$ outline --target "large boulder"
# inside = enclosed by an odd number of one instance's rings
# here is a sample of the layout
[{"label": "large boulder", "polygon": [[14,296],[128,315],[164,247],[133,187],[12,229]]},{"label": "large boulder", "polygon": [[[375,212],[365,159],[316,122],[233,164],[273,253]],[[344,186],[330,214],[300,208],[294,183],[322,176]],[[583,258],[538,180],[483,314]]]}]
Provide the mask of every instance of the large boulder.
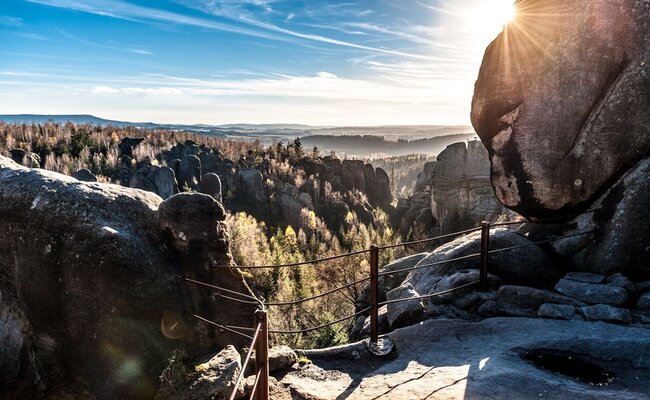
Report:
[{"label": "large boulder", "polygon": [[488,150],[491,162],[491,179],[498,198],[506,206],[528,217],[541,217],[582,210],[631,167],[650,153],[650,2],[643,0],[523,0],[518,2],[519,14],[491,44],[486,51],[475,87],[471,116],[472,123]]},{"label": "large boulder", "polygon": [[[497,276],[506,284],[519,285],[541,288],[549,288],[556,284],[559,278],[553,262],[542,249],[523,236],[515,232],[503,229],[498,229],[490,233],[490,249],[495,250],[516,247],[510,250],[495,252],[489,255],[488,262],[488,272]],[[479,257],[471,255],[480,253],[480,233],[476,232],[459,238],[439,247],[415,265],[420,268],[410,273],[404,282],[410,282],[418,293],[429,293],[434,286],[446,276],[451,275],[460,270],[479,269]],[[454,259],[468,256],[459,260]]]},{"label": "large boulder", "polygon": [[154,193],[157,193],[157,188],[155,184],[147,177],[148,173],[148,169],[145,167],[140,169],[139,169],[132,174],[129,183],[129,187],[143,190]]},{"label": "large boulder", "polygon": [[[386,300],[386,294],[390,291],[400,286],[409,273],[409,271],[401,271],[415,266],[421,260],[426,257],[429,253],[419,253],[398,259],[386,265],[380,269],[380,273],[386,273],[378,278],[378,301],[382,302]],[[370,286],[366,285],[362,289],[355,303],[357,311],[366,308],[370,303]]]},{"label": "large boulder", "polygon": [[[636,281],[650,279],[650,268],[647,261],[650,256],[650,248],[647,244],[647,238],[650,233],[650,220],[647,216],[650,204],[650,159],[645,159],[629,171],[607,191],[600,196],[592,205],[592,211],[563,220],[554,220],[544,224],[531,223],[523,225],[522,230],[527,231],[530,239],[534,241],[552,240],[549,245],[554,252],[564,258],[568,267],[572,270],[606,275],[620,273]],[[570,236],[560,241],[552,238]]]},{"label": "large boulder", "polygon": [[199,192],[205,194],[212,196],[216,200],[221,203],[222,201],[222,190],[220,178],[217,174],[211,172],[204,175],[203,176],[199,185]]},{"label": "large boulder", "polygon": [[222,160],[220,156],[203,151],[197,155],[200,159],[202,167],[202,173],[204,174],[211,173],[217,173]]},{"label": "large boulder", "polygon": [[229,267],[232,263],[223,224],[225,211],[211,196],[183,194],[163,200],[155,194],[114,185],[82,182],[53,172],[20,167],[4,157],[0,157],[0,246],[0,374],[4,398],[33,398],[41,391],[75,397],[87,393],[98,398],[151,398],[155,392],[159,376],[173,350],[181,346],[194,355],[205,354],[231,343],[241,346],[245,341],[192,318],[193,314],[241,326],[249,324],[254,310],[250,305],[216,301],[210,290],[177,280],[179,274],[242,292],[248,292],[241,276]]},{"label": "large boulder", "polygon": [[167,199],[175,194],[179,193],[178,183],[177,183],[174,170],[168,167],[160,167],[156,172],[154,176],[154,182],[157,189],[158,195],[163,199]]}]

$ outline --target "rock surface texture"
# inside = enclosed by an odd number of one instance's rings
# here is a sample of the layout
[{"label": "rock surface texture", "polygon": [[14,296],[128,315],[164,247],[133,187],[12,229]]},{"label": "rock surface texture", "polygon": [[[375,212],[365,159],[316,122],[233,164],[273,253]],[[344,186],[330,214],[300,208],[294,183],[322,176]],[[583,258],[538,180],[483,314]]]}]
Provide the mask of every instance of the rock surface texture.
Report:
[{"label": "rock surface texture", "polygon": [[[381,359],[369,354],[364,343],[352,344],[343,347],[304,352],[313,363],[278,377],[279,382],[274,399],[281,400],[294,398],[307,399],[483,399],[487,398],[504,399],[640,399],[650,397],[650,360],[645,356],[650,350],[650,330],[639,327],[627,327],[597,322],[575,321],[558,321],[524,318],[493,318],[479,322],[431,320],[389,333],[396,350],[392,357]],[[616,377],[606,385],[593,385],[570,376],[542,368],[526,358],[528,354],[540,350],[563,356],[563,364],[577,358],[610,372]]]},{"label": "rock surface texture", "polygon": [[443,232],[450,232],[463,229],[487,219],[488,215],[502,208],[495,196],[489,177],[490,168],[488,154],[481,142],[477,141],[472,141],[466,144],[463,142],[452,144],[439,154],[432,170],[430,182],[431,190],[431,211],[433,216],[440,224]]},{"label": "rock surface texture", "polygon": [[538,217],[580,210],[593,201],[629,169],[648,155],[650,148],[650,2],[643,0],[585,0],[575,1],[553,0],[523,0],[517,2],[518,16],[487,49],[475,87],[471,116],[475,128],[489,152],[492,166],[491,178],[498,198],[508,207],[526,216]]},{"label": "rock surface texture", "polygon": [[211,196],[180,194],[163,201],[156,194],[118,186],[84,182],[52,172],[21,167],[4,157],[0,157],[0,319],[0,378],[4,398],[30,398],[44,394],[55,397],[63,392],[78,398],[84,393],[94,398],[151,398],[155,392],[160,374],[173,350],[184,346],[191,355],[206,354],[229,343],[242,344],[238,338],[229,336],[186,315],[196,314],[234,324],[248,323],[254,310],[246,306],[234,306],[214,299],[208,290],[176,279],[183,275],[243,292],[247,290],[241,277],[229,268],[228,240],[223,228],[224,209]]}]

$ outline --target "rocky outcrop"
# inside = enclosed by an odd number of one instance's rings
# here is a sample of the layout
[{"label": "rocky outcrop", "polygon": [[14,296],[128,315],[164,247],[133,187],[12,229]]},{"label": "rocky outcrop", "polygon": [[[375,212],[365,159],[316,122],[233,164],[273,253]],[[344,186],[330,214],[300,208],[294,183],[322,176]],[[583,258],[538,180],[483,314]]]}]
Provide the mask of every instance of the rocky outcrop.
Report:
[{"label": "rocky outcrop", "polygon": [[0,364],[4,397],[31,398],[43,389],[51,393],[88,393],[98,398],[152,398],[158,378],[174,348],[185,347],[189,354],[206,354],[229,343],[243,345],[242,339],[230,336],[188,316],[195,314],[237,325],[249,324],[253,307],[214,301],[210,291],[176,280],[180,274],[242,292],[247,290],[240,275],[229,267],[228,239],[223,228],[224,209],[211,196],[183,194],[163,200],[155,194],[119,186],[83,182],[53,172],[23,168],[0,156],[0,248]]},{"label": "rocky outcrop", "polygon": [[495,196],[489,177],[489,156],[480,141],[470,141],[451,144],[437,156],[437,160],[425,164],[422,172],[418,175],[414,192],[409,198],[399,202],[393,217],[395,224],[399,226],[399,231],[413,239],[419,239],[476,227],[482,221],[496,221],[500,219],[513,217],[517,215],[505,209]]},{"label": "rocky outcrop", "polygon": [[216,200],[221,203],[222,201],[222,190],[220,178],[217,174],[211,172],[204,175],[203,176],[199,185],[199,192],[205,194],[212,196]]},{"label": "rocky outcrop", "polygon": [[[500,202],[532,220],[511,231],[498,230],[490,237],[489,276],[490,290],[483,293],[469,288],[434,297],[423,304],[428,317],[481,318],[500,316],[533,317],[611,322],[621,324],[649,324],[645,299],[650,288],[644,281],[650,279],[648,236],[650,232],[648,213],[650,206],[650,135],[648,49],[650,3],[630,0],[560,3],[532,0],[518,2],[519,7],[526,8],[517,21],[488,48],[476,87],[472,113],[473,123],[488,151],[491,164],[491,181]],[[423,268],[412,272],[397,289],[411,297],[424,296],[471,282],[477,278],[477,260],[463,258],[479,252],[480,239],[476,236],[468,235],[438,248],[417,264]],[[462,167],[447,160],[463,159],[457,155],[446,159],[451,171],[440,170],[445,158],[442,153],[420,178],[418,188],[425,188],[424,179],[452,175]],[[389,311],[390,321],[410,318],[413,310]],[[444,221],[444,216],[437,211],[436,183],[431,185],[433,215]],[[534,30],[540,45],[524,45],[529,38],[522,29]],[[462,154],[463,145],[448,147],[449,154]],[[567,87],[575,88],[574,96],[566,96],[563,91]],[[588,49],[596,59],[581,54]],[[463,259],[450,263],[438,264],[459,257]],[[617,40],[624,40],[625,44],[613,45]],[[449,204],[463,203],[457,198]]]},{"label": "rocky outcrop", "polygon": [[183,157],[178,165],[178,175],[177,173],[179,188],[185,190],[197,188],[202,176],[201,165],[200,159],[194,155],[187,155]]},{"label": "rocky outcrop", "polygon": [[389,206],[392,202],[393,198],[390,187],[390,179],[386,171],[378,167],[375,172],[375,185],[374,190],[375,202],[379,205],[385,207]]},{"label": "rocky outcrop", "polygon": [[252,202],[258,204],[262,204],[266,202],[266,194],[263,177],[260,171],[253,169],[238,169],[238,195],[242,200]]},{"label": "rocky outcrop", "polygon": [[[489,272],[499,277],[507,284],[521,285],[540,288],[551,287],[556,283],[559,277],[553,262],[540,247],[536,246],[523,235],[504,229],[499,229],[492,232],[490,239],[490,245],[492,249],[499,249],[513,247],[517,247],[510,251],[504,251],[491,254],[489,260]],[[461,237],[438,248],[420,261],[415,266],[434,264],[431,268],[422,268],[413,272],[407,277],[406,282],[410,282],[419,294],[428,294],[440,279],[459,270],[478,268],[478,257],[471,257],[452,262],[444,263],[445,260],[454,259],[480,253],[480,236],[478,232]]]},{"label": "rocky outcrop", "polygon": [[365,193],[366,188],[365,177],[364,165],[363,161],[357,160],[343,160],[341,166],[341,180],[344,186],[351,189],[357,189]]},{"label": "rocky outcrop", "polygon": [[[158,195],[162,198],[166,199],[170,197],[179,192],[178,185],[176,180],[175,173],[171,168],[165,167],[160,167],[155,173],[153,177],[153,181],[156,187]],[[220,201],[220,198],[216,200]]]},{"label": "rocky outcrop", "polygon": [[449,145],[444,151],[439,154],[432,169],[430,182],[431,192],[431,209],[433,216],[439,223],[443,232],[449,232],[465,229],[487,219],[487,215],[502,207],[495,196],[489,178],[489,163],[488,154],[480,141],[471,141],[466,144],[462,142]]},{"label": "rocky outcrop", "polygon": [[523,11],[487,49],[475,87],[471,116],[473,125],[490,154],[492,182],[499,200],[508,207],[528,217],[541,217],[583,210],[631,167],[649,155],[650,147],[650,3],[642,0],[553,1],[529,0],[518,5]]}]

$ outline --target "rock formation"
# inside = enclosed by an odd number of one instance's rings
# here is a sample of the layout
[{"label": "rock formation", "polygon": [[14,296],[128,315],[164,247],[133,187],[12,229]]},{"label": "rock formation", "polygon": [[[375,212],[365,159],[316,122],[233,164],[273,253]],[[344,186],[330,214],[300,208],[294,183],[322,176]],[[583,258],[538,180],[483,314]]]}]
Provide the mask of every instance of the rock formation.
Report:
[{"label": "rock formation", "polygon": [[649,155],[650,145],[650,2],[642,0],[597,0],[565,1],[526,0],[518,2],[519,15],[487,49],[475,87],[471,116],[473,125],[490,154],[492,182],[498,198],[508,207],[526,216],[540,217],[584,210],[630,168]]},{"label": "rock formation", "polygon": [[477,141],[452,143],[437,156],[437,160],[425,164],[422,172],[417,177],[415,191],[409,198],[399,203],[394,217],[395,223],[402,233],[410,232],[413,238],[427,237],[476,227],[482,220],[493,221],[508,215],[507,211],[495,196],[489,177],[490,164],[487,152],[481,142]]},{"label": "rock formation", "polygon": [[151,398],[155,392],[159,376],[174,348],[183,347],[192,355],[211,353],[230,343],[244,345],[242,341],[190,317],[194,314],[237,325],[250,325],[253,309],[248,305],[225,303],[223,299],[215,299],[209,290],[176,279],[180,274],[242,292],[247,290],[241,277],[228,267],[231,262],[223,226],[224,210],[212,197],[200,194],[180,194],[164,201],[155,194],[119,186],[84,182],[49,171],[24,168],[0,156],[0,310],[0,381],[4,398],[30,398],[42,394],[78,397],[84,393],[97,398]]},{"label": "rock formation", "polygon": [[[565,1],[520,0],[517,4],[520,14],[487,49],[476,85],[472,107],[472,121],[488,152],[491,165],[491,181],[498,200],[530,220],[526,224],[493,230],[490,240],[489,273],[490,290],[482,293],[470,288],[397,307],[387,307],[386,318],[391,329],[429,317],[477,318],[507,316],[594,320],[631,324],[649,324],[645,300],[650,289],[650,247],[647,242],[650,235],[650,158],[650,2],[633,0]],[[423,267],[410,273],[401,284],[386,293],[386,298],[415,297],[446,290],[477,280],[478,259],[470,258],[443,264],[438,263],[460,257],[469,257],[479,251],[480,238],[473,233],[438,248],[416,265]],[[460,167],[446,159],[451,171],[444,171],[444,153],[435,164],[427,166],[418,186],[422,188],[430,175],[434,217],[442,218],[436,199],[436,176],[449,177]],[[449,154],[466,150],[460,146],[447,148]]]},{"label": "rock formation", "polygon": [[[569,259],[571,269],[607,274],[623,272],[636,279],[650,279],[647,263],[650,252],[646,239],[650,233],[647,212],[650,201],[647,158],[650,152],[650,2],[635,0],[563,2],[562,1],[519,1],[520,15],[487,49],[476,85],[472,108],[472,122],[490,154],[492,182],[497,196],[506,206],[530,218],[576,213],[592,207],[596,212],[547,227],[528,227],[531,237],[540,240],[552,234],[594,231],[593,235],[580,237],[553,245],[554,251]],[[534,31],[536,43],[531,40],[530,31]]]},{"label": "rock formation", "polygon": [[488,155],[480,141],[471,141],[466,144],[462,142],[449,145],[444,151],[439,154],[431,171],[431,178],[430,182],[431,190],[431,209],[433,217],[439,222],[443,232],[449,232],[465,229],[487,219],[488,215],[502,208],[495,196],[489,178],[489,162]]}]

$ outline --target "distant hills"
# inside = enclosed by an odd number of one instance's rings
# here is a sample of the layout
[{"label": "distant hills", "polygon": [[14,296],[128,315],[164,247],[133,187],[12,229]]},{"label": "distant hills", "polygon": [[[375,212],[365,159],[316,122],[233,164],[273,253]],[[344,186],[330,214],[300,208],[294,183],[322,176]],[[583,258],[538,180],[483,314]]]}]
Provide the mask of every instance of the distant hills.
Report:
[{"label": "distant hills", "polygon": [[328,127],[297,124],[229,124],[217,125],[195,124],[190,125],[180,124],[162,124],[150,122],[130,122],[106,119],[87,114],[71,115],[15,114],[11,115],[0,115],[0,120],[11,123],[31,123],[42,124],[47,122],[85,124],[124,127],[131,126],[143,129],[155,129],[189,131],[220,138],[238,140],[259,140],[266,145],[276,141],[287,141],[300,137],[304,148],[308,151],[316,146],[323,153],[333,151],[340,155],[362,158],[385,155],[392,156],[411,154],[437,154],[449,144],[474,139],[476,135],[471,126],[423,125],[340,127]]},{"label": "distant hills", "polygon": [[10,114],[0,115],[0,120],[13,123],[43,123],[50,122],[65,123],[69,121],[76,124],[89,124],[105,126],[109,125],[122,127],[129,126],[151,129],[183,129],[197,131],[202,131],[208,129],[213,129],[256,130],[260,131],[275,130],[295,130],[318,129],[322,127],[316,127],[298,124],[249,124],[245,123],[237,124],[210,125],[202,124],[162,124],[150,122],[132,122],[106,119],[87,114],[54,115],[34,114]]}]

